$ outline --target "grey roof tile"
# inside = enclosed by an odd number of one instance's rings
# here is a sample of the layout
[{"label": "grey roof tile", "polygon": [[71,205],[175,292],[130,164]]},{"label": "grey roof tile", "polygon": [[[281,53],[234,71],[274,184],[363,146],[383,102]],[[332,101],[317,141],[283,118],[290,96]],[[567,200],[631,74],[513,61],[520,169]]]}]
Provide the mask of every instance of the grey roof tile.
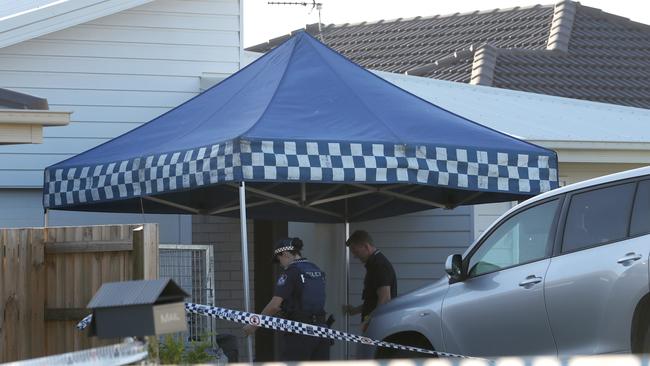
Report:
[{"label": "grey roof tile", "polygon": [[[490,65],[493,69],[492,86],[646,108],[650,107],[650,26],[579,4],[565,0],[557,5],[537,5],[532,7],[485,11],[449,15],[325,26],[323,33],[327,44],[363,67],[401,73],[418,69],[418,75],[447,80],[469,83],[472,75],[474,56],[452,57],[453,53],[469,49],[474,52],[486,43],[496,48],[496,61]],[[547,51],[552,25],[556,20],[564,21],[563,47]],[[249,48],[254,51],[265,52],[279,44],[283,37]],[[316,35],[317,25],[308,25],[306,30]],[[560,18],[553,18],[556,12]]]}]

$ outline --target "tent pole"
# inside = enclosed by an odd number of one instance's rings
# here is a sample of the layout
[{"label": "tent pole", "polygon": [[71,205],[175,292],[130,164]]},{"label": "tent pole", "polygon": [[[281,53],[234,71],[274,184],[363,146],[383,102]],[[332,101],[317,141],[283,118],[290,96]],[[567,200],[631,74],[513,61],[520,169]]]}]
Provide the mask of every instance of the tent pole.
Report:
[{"label": "tent pole", "polygon": [[[239,188],[240,216],[241,240],[242,263],[244,288],[245,306],[245,312],[251,312],[250,305],[249,269],[248,254],[247,225],[246,202],[246,196],[245,183],[241,181]],[[253,357],[252,336],[247,337],[248,359],[249,364],[253,362]]]},{"label": "tent pole", "polygon": [[[350,295],[349,297],[350,289],[350,252],[349,247],[345,244],[345,271],[346,275],[345,290],[345,303],[349,305],[350,303]],[[350,333],[350,316],[346,311],[345,316],[345,329],[346,333]],[[348,239],[350,234],[349,229],[349,223],[346,219],[345,224],[345,234],[344,243]],[[349,342],[345,342],[345,352],[346,360],[350,358]]]}]

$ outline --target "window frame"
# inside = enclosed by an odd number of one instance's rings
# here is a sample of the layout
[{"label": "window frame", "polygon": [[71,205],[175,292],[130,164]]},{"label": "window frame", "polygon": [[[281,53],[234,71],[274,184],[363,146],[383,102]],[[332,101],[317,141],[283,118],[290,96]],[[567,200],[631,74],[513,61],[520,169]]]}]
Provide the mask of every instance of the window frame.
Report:
[{"label": "window frame", "polygon": [[[570,254],[598,247],[608,245],[630,239],[630,232],[631,220],[639,184],[640,181],[648,179],[648,176],[638,176],[609,182],[591,186],[565,193],[566,197],[560,219],[560,225],[558,225],[558,232],[556,236],[556,241],[559,242],[554,249],[553,257]],[[625,236],[622,238],[579,248],[568,251],[563,251],[564,247],[564,236],[566,227],[566,223],[570,206],[573,196],[597,190],[604,189],[621,185],[629,184],[634,183],[632,199],[632,204],[628,213],[628,221]]]},{"label": "window frame", "polygon": [[[463,259],[462,266],[465,277],[463,281],[480,277],[486,275],[547,259],[552,257],[557,240],[557,228],[562,211],[564,207],[564,203],[566,194],[562,193],[522,207],[503,218],[488,232],[481,239]],[[558,201],[555,214],[549,231],[550,249],[548,249],[544,257],[524,262],[518,263],[513,265],[489,272],[482,273],[476,276],[469,277],[469,264],[470,260],[474,255],[494,233],[498,229],[512,218],[524,212],[552,201]]]},{"label": "window frame", "polygon": [[645,177],[645,179],[640,179],[637,181],[632,208],[630,213],[630,217],[628,225],[627,238],[629,239],[636,238],[650,234],[650,229],[647,231],[642,232],[638,234],[632,235],[631,233],[631,229],[632,221],[634,214],[634,210],[636,205],[636,201],[641,183],[646,182],[650,183],[650,177]]}]

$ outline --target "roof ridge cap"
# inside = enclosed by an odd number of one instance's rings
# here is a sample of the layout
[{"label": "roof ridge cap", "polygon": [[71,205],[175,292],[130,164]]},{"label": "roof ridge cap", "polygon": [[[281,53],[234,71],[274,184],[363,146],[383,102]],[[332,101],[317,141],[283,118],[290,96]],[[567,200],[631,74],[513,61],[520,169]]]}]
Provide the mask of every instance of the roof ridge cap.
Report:
[{"label": "roof ridge cap", "polygon": [[351,23],[334,23],[328,24],[328,26],[339,27],[349,27],[361,25],[370,25],[387,23],[406,22],[406,21],[423,20],[455,17],[460,16],[480,15],[494,13],[501,13],[526,10],[538,8],[543,8],[552,7],[553,5],[534,4],[536,5],[509,7],[511,8],[497,8],[482,10],[477,10],[465,12],[460,12],[444,14],[439,14],[428,16],[418,16],[406,18],[402,17],[390,19],[382,19],[374,21],[366,21]]},{"label": "roof ridge cap", "polygon": [[492,86],[494,79],[494,71],[496,67],[498,57],[502,55],[520,55],[524,56],[533,55],[556,56],[566,56],[568,53],[557,50],[540,49],[506,48],[498,47],[488,43],[483,43],[477,47],[474,53],[474,57],[470,79],[470,84],[477,85]]},{"label": "roof ridge cap", "polygon": [[469,84],[479,85],[492,86],[494,79],[494,72],[496,65],[499,49],[495,46],[489,43],[482,43],[474,53],[474,57],[472,65],[470,80]]},{"label": "roof ridge cap", "polygon": [[565,0],[555,3],[554,10],[549,32],[549,36],[546,49],[551,50],[558,50],[568,52],[569,44],[571,38],[573,26],[577,9],[577,3],[569,0]]}]

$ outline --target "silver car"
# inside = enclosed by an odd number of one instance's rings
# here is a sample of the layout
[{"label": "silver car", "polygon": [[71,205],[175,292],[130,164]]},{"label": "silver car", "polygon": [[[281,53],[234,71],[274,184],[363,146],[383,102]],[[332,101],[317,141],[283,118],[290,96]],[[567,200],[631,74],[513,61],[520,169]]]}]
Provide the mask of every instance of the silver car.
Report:
[{"label": "silver car", "polygon": [[[650,353],[650,287],[648,257],[650,253],[650,167],[602,177],[560,188],[532,198],[516,206],[499,218],[463,255],[458,254],[448,257],[446,265],[447,277],[433,284],[396,298],[375,311],[368,330],[369,337],[446,352],[473,356],[603,354],[608,353]],[[383,348],[377,350],[376,357],[386,358],[418,356]]]}]

